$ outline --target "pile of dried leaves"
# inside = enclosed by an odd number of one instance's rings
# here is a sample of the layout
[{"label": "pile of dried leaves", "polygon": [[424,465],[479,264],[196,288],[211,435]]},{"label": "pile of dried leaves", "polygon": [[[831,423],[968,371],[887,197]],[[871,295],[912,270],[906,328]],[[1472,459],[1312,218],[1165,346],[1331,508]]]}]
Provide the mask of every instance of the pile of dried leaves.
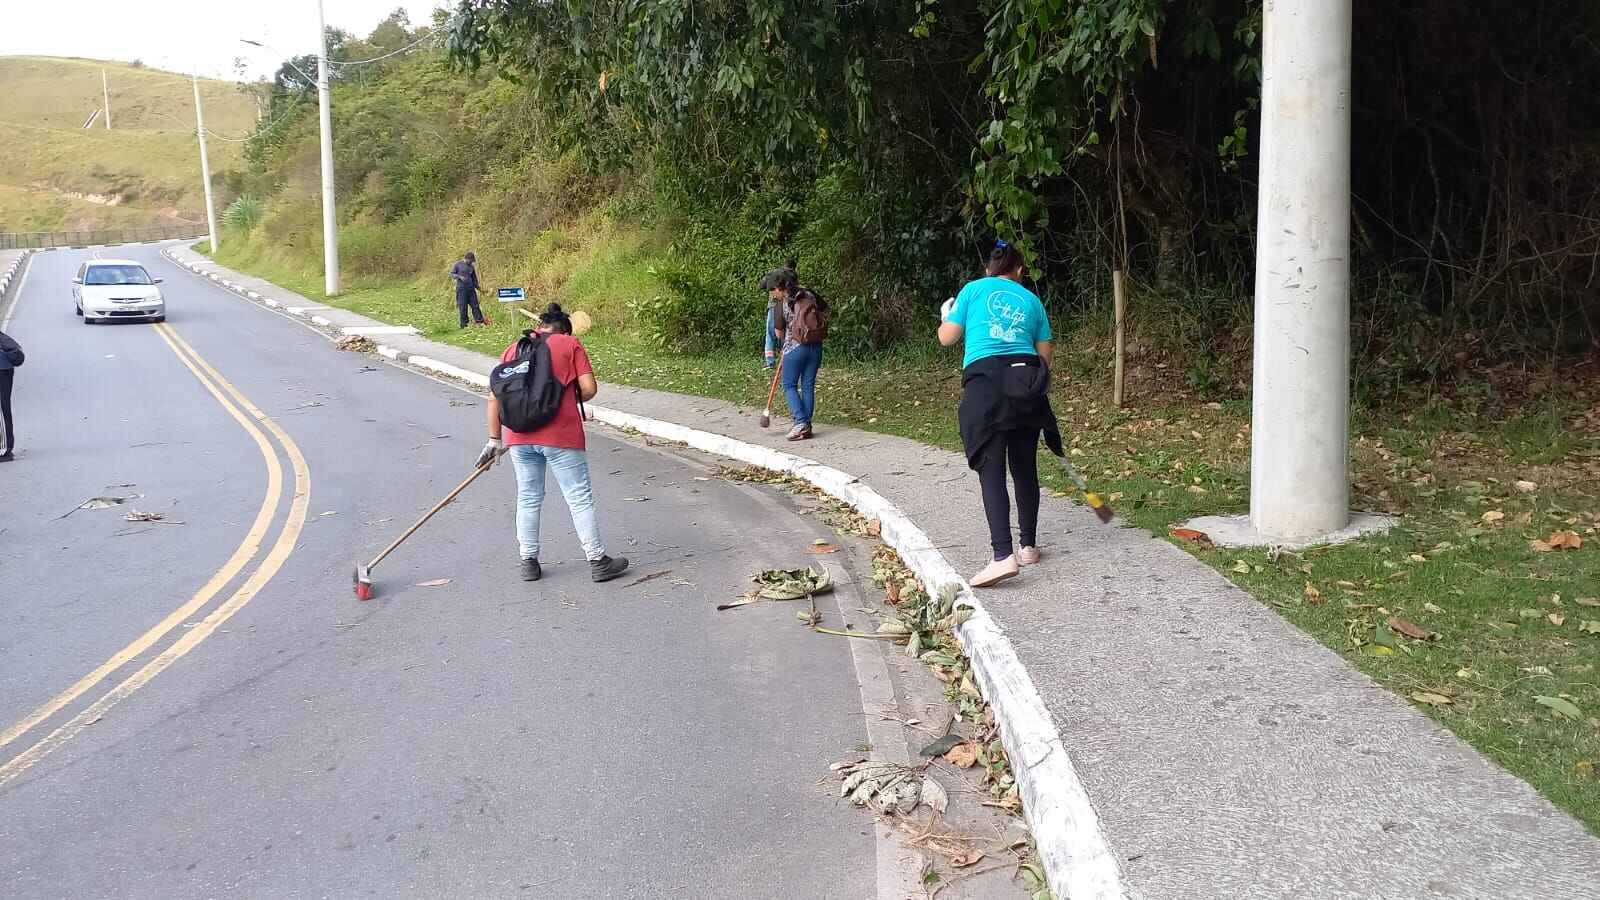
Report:
[{"label": "pile of dried leaves", "polygon": [[377,348],[376,342],[364,336],[351,334],[339,338],[335,343],[335,349],[353,352],[374,352]]},{"label": "pile of dried leaves", "polygon": [[[831,574],[825,566],[820,570],[808,568],[786,570],[780,569],[764,570],[751,578],[756,586],[735,600],[717,606],[718,611],[740,607],[763,600],[784,601],[813,598],[818,595],[831,592],[834,588]],[[808,614],[807,621],[814,617]],[[813,602],[812,611],[816,610]]]},{"label": "pile of dried leaves", "polygon": [[898,618],[885,622],[878,630],[904,631],[907,651],[928,666],[934,676],[946,685],[946,698],[956,708],[958,721],[974,722],[976,731],[970,739],[951,734],[923,748],[923,756],[938,757],[959,768],[983,767],[983,781],[992,796],[988,804],[1016,814],[1022,809],[1020,797],[992,710],[982,698],[969,662],[953,632],[972,612],[966,607],[955,607],[956,589],[949,585],[938,598],[930,597],[892,548],[880,545],[873,552],[873,580],[885,589],[887,602],[897,610]]},{"label": "pile of dried leaves", "polygon": [[815,486],[801,479],[774,470],[753,466],[741,468],[724,467],[718,470],[718,475],[726,480],[780,487],[793,493],[817,498],[819,504],[813,511],[824,523],[840,534],[862,537],[877,538],[881,533],[881,522],[861,515],[852,507],[828,495]]},{"label": "pile of dried leaves", "polygon": [[881,815],[906,815],[915,810],[920,803],[941,814],[948,808],[949,799],[947,791],[937,781],[915,768],[891,762],[858,760],[831,765],[831,770],[840,774],[842,780],[839,797],[848,797],[855,806],[871,809]]}]

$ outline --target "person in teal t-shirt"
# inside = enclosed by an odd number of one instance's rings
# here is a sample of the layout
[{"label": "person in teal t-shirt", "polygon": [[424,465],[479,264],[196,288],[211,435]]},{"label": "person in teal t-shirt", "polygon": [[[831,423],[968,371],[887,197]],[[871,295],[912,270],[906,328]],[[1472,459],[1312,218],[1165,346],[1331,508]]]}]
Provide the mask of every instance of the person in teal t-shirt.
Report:
[{"label": "person in teal t-shirt", "polygon": [[959,293],[943,317],[944,321],[961,327],[964,332],[965,345],[963,368],[986,357],[1011,354],[1036,354],[1036,344],[1052,340],[1052,331],[1042,303],[1036,294],[1006,274],[988,276],[968,283]]},{"label": "person in teal t-shirt", "polygon": [[[1022,566],[1040,562],[1037,533],[1040,492],[1037,470],[1037,450],[1042,434],[1047,433],[1057,447],[1059,440],[1047,397],[1052,331],[1040,298],[1021,284],[1027,270],[1021,252],[999,240],[984,266],[986,276],[971,282],[942,306],[938,338],[945,347],[964,342],[963,396],[959,418],[970,467],[978,472],[993,553],[992,559],[969,583],[974,587],[988,587],[1018,575]],[[1013,549],[1007,469],[1016,488],[1019,548]]]}]

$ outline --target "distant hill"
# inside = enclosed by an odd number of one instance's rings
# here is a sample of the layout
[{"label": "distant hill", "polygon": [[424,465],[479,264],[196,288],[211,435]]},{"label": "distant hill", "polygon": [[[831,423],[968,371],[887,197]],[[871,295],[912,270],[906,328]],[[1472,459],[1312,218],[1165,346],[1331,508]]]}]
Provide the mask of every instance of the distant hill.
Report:
[{"label": "distant hill", "polygon": [[[187,75],[123,63],[67,58],[0,56],[0,187],[0,231],[72,230],[203,221],[204,215],[191,82]],[[215,138],[209,142],[214,185],[220,189],[243,161],[242,144],[222,138],[243,138],[254,126],[257,116],[255,102],[232,82],[201,80],[207,127]],[[102,105],[101,72],[104,68],[111,94],[112,130],[99,121],[86,131],[81,124]]]}]

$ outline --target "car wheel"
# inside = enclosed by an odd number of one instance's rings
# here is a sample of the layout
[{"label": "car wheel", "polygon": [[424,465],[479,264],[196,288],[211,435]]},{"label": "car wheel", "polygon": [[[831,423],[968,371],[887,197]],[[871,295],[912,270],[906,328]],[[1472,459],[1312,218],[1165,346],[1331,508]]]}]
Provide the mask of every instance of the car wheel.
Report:
[{"label": "car wheel", "polygon": [[161,314],[153,317],[152,322],[157,323],[161,323],[166,321],[166,317],[165,314]]},{"label": "car wheel", "polygon": [[85,325],[89,325],[93,324],[95,320],[86,315],[82,316],[82,323]]},{"label": "car wheel", "polygon": [[75,315],[81,317],[83,316],[83,312],[80,306],[75,306]]}]

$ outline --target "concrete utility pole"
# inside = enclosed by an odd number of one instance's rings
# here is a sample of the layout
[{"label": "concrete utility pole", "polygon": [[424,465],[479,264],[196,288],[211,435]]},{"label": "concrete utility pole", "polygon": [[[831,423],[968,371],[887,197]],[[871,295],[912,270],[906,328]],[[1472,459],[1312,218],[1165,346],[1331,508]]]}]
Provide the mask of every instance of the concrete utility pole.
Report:
[{"label": "concrete utility pole", "polygon": [[1343,530],[1350,522],[1348,469],[1352,30],[1352,0],[1266,0],[1264,11],[1262,115],[1254,337],[1253,420],[1250,521],[1259,538],[1272,543],[1307,543]]},{"label": "concrete utility pole", "polygon": [[210,170],[207,152],[206,131],[203,120],[203,111],[197,71],[192,74],[192,79],[204,191],[208,228],[208,239],[211,252],[215,254],[217,247],[217,231]]},{"label": "concrete utility pole", "polygon": [[104,114],[105,128],[111,130],[111,112],[109,104],[109,95],[106,71],[102,68],[102,80],[104,107]]},{"label": "concrete utility pole", "polygon": [[318,90],[320,114],[321,167],[325,270],[325,293],[330,296],[337,295],[340,291],[338,250],[335,209],[335,192],[327,47],[323,0],[318,0],[319,20]]}]

